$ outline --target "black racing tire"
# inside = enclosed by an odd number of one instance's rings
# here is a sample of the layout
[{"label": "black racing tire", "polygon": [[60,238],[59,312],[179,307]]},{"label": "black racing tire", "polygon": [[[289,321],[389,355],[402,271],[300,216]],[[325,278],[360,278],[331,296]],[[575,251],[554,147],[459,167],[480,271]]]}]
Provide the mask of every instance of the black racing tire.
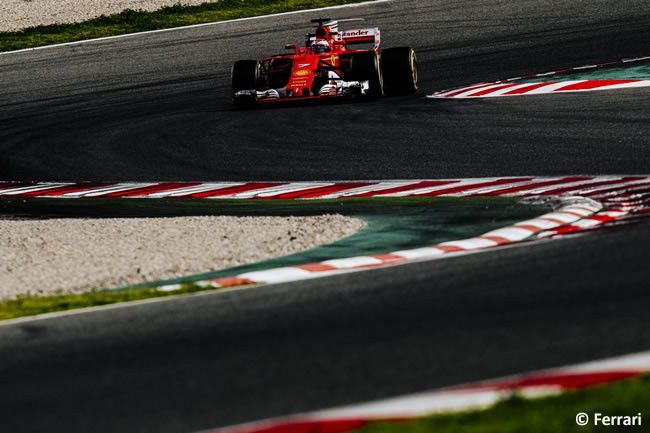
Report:
[{"label": "black racing tire", "polygon": [[384,50],[381,55],[381,67],[384,83],[384,90],[386,94],[390,96],[397,95],[408,95],[416,93],[418,86],[417,58],[413,49],[409,47],[398,47]]},{"label": "black racing tire", "polygon": [[231,84],[233,96],[233,101],[238,104],[246,104],[254,102],[254,97],[235,97],[235,92],[242,90],[256,90],[260,76],[260,63],[256,60],[239,60],[234,63],[231,72]]},{"label": "black racing tire", "polygon": [[369,81],[369,90],[368,95],[372,97],[384,96],[383,82],[378,52],[370,51],[355,53],[351,59],[350,69],[355,80],[360,81]]}]

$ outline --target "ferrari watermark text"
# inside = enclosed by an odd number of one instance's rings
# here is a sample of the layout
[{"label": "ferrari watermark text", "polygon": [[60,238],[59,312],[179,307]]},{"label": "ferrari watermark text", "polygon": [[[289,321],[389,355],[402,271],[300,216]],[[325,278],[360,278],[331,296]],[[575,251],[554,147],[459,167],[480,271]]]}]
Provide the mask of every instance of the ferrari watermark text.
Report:
[{"label": "ferrari watermark text", "polygon": [[595,426],[642,426],[642,414],[638,413],[635,415],[608,415],[596,412],[590,416],[589,414],[583,412],[576,414],[575,420],[577,425],[582,426],[588,426],[590,423]]}]

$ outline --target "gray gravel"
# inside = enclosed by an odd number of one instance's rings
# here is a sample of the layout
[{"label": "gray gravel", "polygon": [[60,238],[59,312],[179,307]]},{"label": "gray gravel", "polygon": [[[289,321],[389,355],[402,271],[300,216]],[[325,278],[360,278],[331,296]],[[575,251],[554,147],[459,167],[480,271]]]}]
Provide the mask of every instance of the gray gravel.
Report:
[{"label": "gray gravel", "polygon": [[332,242],[356,232],[366,226],[364,221],[339,215],[305,217],[239,217],[211,216],[166,218],[90,219],[0,220],[0,300],[11,299],[16,297],[62,293],[78,293],[96,289],[152,281],[230,267],[289,254]]},{"label": "gray gravel", "polygon": [[207,2],[205,0],[68,0],[0,0],[0,31],[13,31],[32,26],[75,22],[87,20],[102,15],[115,14],[127,9],[152,11],[162,7],[176,4],[191,5],[198,5]]}]

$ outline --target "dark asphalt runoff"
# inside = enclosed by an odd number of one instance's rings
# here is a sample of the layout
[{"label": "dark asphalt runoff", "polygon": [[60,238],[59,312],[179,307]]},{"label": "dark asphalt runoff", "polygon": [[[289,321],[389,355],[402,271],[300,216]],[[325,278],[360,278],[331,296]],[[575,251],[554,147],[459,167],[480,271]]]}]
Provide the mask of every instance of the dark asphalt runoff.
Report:
[{"label": "dark asphalt runoff", "polygon": [[[649,55],[650,5],[646,0],[631,0],[623,6],[612,0],[503,2],[465,1],[398,1],[333,11],[334,18],[362,16],[381,28],[383,47],[411,45],[419,55],[421,92],[416,96],[332,105],[241,111],[229,103],[229,67],[236,60],[278,52],[285,43],[300,41],[309,28],[311,13],[222,24],[0,56],[0,180],[184,181],[370,179],[585,174],[647,174],[650,170],[650,93],[649,89],[471,100],[433,100],[422,97],[427,92],[530,73]],[[4,432],[185,432],[424,390],[453,384],[650,349],[648,244],[650,224],[642,223],[578,237],[308,281],[154,302],[142,305],[0,326],[0,429]]]}]

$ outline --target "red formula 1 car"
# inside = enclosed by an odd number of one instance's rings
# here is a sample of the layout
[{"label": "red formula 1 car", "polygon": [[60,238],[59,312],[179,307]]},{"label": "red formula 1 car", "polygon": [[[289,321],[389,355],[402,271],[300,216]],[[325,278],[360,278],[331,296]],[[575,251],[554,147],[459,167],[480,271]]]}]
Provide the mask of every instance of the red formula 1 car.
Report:
[{"label": "red formula 1 car", "polygon": [[[311,21],[317,24],[315,31],[307,35],[305,47],[298,47],[293,43],[284,47],[294,53],[276,55],[258,60],[239,60],[233,64],[231,76],[233,102],[239,105],[312,99],[319,100],[351,96],[365,96],[376,97],[386,95],[411,94],[417,91],[417,61],[415,53],[410,47],[388,48],[379,53],[380,33],[379,28],[372,28],[338,31],[338,21],[327,18],[321,18]],[[374,43],[371,49],[351,49],[352,44]]]}]

